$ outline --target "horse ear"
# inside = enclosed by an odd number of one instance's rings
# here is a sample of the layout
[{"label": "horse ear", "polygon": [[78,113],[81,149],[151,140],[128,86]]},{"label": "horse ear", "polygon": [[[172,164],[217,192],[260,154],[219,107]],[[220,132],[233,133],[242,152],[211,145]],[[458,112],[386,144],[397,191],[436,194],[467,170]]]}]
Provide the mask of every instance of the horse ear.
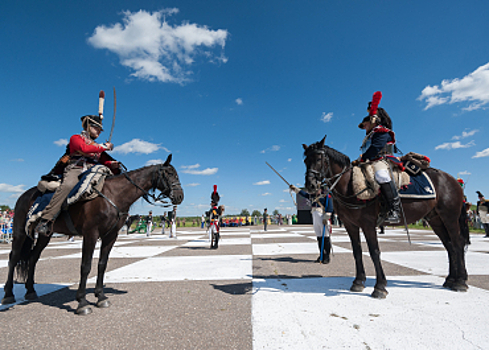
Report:
[{"label": "horse ear", "polygon": [[324,137],[320,142],[321,145],[324,146],[326,137],[328,136],[326,134]]},{"label": "horse ear", "polygon": [[170,163],[172,159],[172,154],[169,154],[169,155],[166,160],[164,164],[164,166],[168,166]]},{"label": "horse ear", "polygon": [[302,144],[302,145],[305,151],[306,149],[307,151],[308,146],[306,144]]}]

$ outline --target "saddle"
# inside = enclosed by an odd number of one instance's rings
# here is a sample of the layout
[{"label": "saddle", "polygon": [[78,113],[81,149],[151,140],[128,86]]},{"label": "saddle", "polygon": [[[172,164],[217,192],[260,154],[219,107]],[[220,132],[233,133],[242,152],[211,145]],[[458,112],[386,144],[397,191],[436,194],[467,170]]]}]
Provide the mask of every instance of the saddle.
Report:
[{"label": "saddle", "polygon": [[[73,234],[77,234],[72,221],[67,212],[68,207],[76,202],[93,200],[98,196],[104,185],[106,177],[113,175],[112,171],[104,165],[95,165],[80,175],[80,180],[67,197],[62,208],[63,215],[68,227]],[[39,182],[37,187],[41,194],[36,199],[29,210],[26,218],[25,229],[28,236],[32,237],[31,233],[37,222],[41,217],[44,209],[49,203],[56,189],[61,183],[61,178],[53,177],[49,178],[43,177]]]},{"label": "saddle", "polygon": [[[373,165],[370,163],[364,163],[353,167],[353,175],[352,180],[353,190],[359,200],[370,200],[374,198],[379,194],[380,186],[375,179]],[[410,177],[408,173],[401,171],[397,165],[393,165],[392,167],[393,178],[398,192],[403,186],[407,186],[410,182]]]},{"label": "saddle", "polygon": [[[424,199],[431,199],[436,197],[435,188],[425,170],[430,167],[430,159],[423,155],[414,152],[410,152],[400,158],[404,171],[399,167],[400,163],[395,163],[391,161],[394,181],[397,189],[401,198]],[[376,197],[379,193],[379,186],[375,180],[373,167],[369,162],[358,166],[353,167],[352,183],[354,192],[359,200],[370,200]]]}]

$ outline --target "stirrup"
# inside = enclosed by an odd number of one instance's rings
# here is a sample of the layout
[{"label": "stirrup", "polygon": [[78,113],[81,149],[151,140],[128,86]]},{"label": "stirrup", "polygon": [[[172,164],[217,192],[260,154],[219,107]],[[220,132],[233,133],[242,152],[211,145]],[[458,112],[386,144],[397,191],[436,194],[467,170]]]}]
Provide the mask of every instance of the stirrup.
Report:
[{"label": "stirrup", "polygon": [[41,220],[37,225],[34,231],[40,235],[42,235],[48,237],[52,234],[52,231],[50,226],[52,226],[52,222],[48,220],[42,219]]}]

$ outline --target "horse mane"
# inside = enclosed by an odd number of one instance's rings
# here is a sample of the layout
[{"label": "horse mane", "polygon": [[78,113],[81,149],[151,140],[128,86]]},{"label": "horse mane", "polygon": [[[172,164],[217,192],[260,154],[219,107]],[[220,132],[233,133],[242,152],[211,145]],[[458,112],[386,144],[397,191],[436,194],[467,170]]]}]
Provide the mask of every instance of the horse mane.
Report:
[{"label": "horse mane", "polygon": [[335,149],[329,147],[325,145],[320,141],[316,142],[317,143],[312,144],[305,150],[304,155],[305,156],[312,150],[324,150],[326,155],[328,156],[331,161],[340,165],[341,166],[349,166],[351,162],[350,161],[349,157]]}]

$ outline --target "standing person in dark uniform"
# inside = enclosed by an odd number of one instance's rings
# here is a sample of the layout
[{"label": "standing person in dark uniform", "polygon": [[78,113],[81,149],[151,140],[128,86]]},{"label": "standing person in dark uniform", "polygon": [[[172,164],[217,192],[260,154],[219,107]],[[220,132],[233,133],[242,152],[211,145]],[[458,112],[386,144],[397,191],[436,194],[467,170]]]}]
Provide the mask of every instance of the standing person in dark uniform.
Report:
[{"label": "standing person in dark uniform", "polygon": [[99,96],[99,115],[88,115],[81,117],[83,131],[79,134],[71,136],[67,149],[67,153],[60,159],[51,173],[58,172],[63,174],[62,183],[56,190],[50,202],[43,211],[41,219],[35,230],[39,234],[46,235],[50,235],[52,229],[52,225],[61,211],[63,203],[71,191],[79,181],[79,175],[96,164],[102,164],[110,168],[114,174],[120,173],[119,167],[120,163],[116,161],[109,155],[105,152],[113,149],[113,144],[109,142],[102,144],[95,143],[95,141],[103,130],[102,122],[103,118],[103,107],[105,95],[102,90]]},{"label": "standing person in dark uniform", "polygon": [[[320,191],[316,195],[312,195],[304,191],[299,189],[295,185],[290,185],[290,189],[296,193],[311,201],[311,212],[313,220],[313,226],[317,239],[319,251],[319,255],[316,261],[327,265],[330,261],[331,243],[329,221],[331,218],[333,210],[333,202],[329,195],[322,196]],[[322,251],[322,261],[321,258],[321,249]],[[316,198],[320,198],[317,201]],[[324,234],[324,240],[322,239]]]},{"label": "standing person in dark uniform", "polygon": [[400,209],[401,201],[395,184],[392,178],[388,159],[396,160],[392,155],[394,153],[395,135],[392,129],[392,121],[386,111],[378,106],[382,97],[382,93],[378,91],[374,93],[372,100],[367,107],[369,115],[363,119],[358,128],[365,129],[366,135],[361,146],[362,154],[358,159],[352,162],[352,165],[359,165],[360,163],[371,162],[373,166],[375,174],[375,180],[379,183],[381,192],[389,207],[389,210],[384,221],[385,223],[396,224],[400,222]]},{"label": "standing person in dark uniform", "polygon": [[486,234],[483,238],[489,238],[489,201],[485,200],[484,195],[479,191],[475,191],[478,195],[477,208],[477,215],[479,215],[481,222]]},{"label": "standing person in dark uniform", "polygon": [[267,210],[267,208],[264,209],[263,217],[264,231],[267,231],[268,217],[269,216]]}]

